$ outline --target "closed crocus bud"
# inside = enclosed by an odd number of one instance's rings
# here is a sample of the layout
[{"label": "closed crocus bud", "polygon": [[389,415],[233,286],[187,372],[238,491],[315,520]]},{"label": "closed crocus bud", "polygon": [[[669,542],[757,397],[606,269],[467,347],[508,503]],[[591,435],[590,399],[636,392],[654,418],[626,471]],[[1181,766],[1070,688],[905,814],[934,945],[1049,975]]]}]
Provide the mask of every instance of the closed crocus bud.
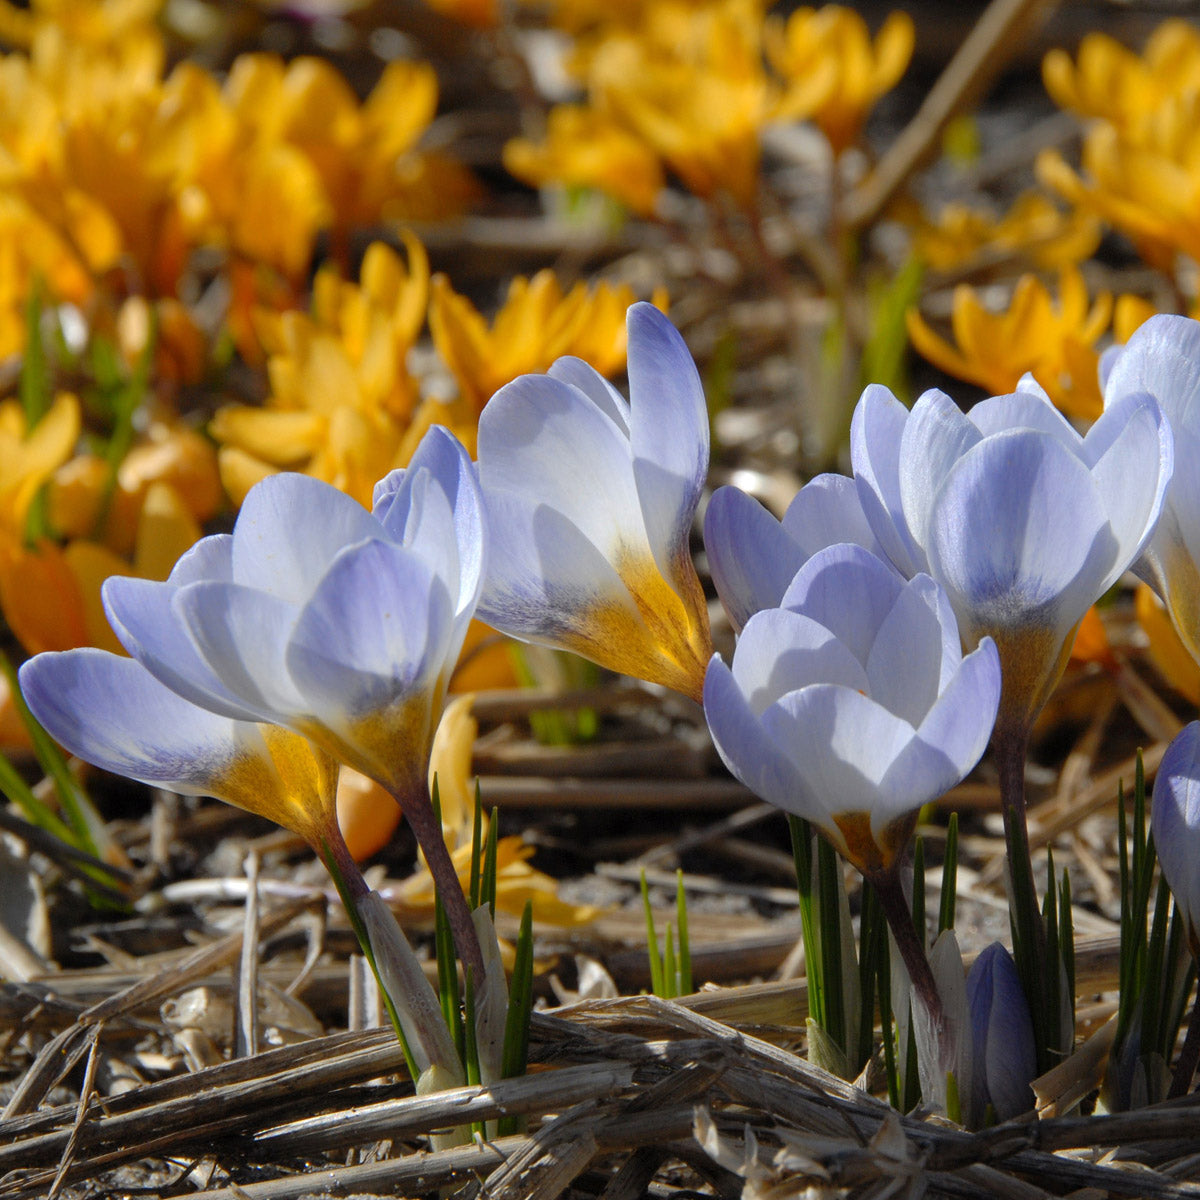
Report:
[{"label": "closed crocus bud", "polygon": [[729,667],[714,655],[705,681],[704,709],[717,750],[733,774],[764,799],[817,825],[849,861],[870,876],[889,871],[911,835],[918,809],[960,781],[980,758],[990,735],[1000,694],[999,661],[989,638],[964,658],[953,613],[943,591],[924,574],[906,582],[888,565],[860,546],[841,544],[818,552],[798,571],[779,608],[758,612],[747,621]]},{"label": "closed crocus bud", "polygon": [[1193,658],[1200,662],[1200,481],[1194,466],[1200,459],[1200,322],[1179,316],[1154,315],[1131,336],[1128,343],[1105,356],[1103,366],[1105,407],[1119,405],[1127,394],[1149,393],[1156,398],[1172,430],[1178,462],[1189,466],[1173,475],[1156,531],[1134,569],[1154,588],[1165,603],[1180,636]]},{"label": "closed crocus bud", "polygon": [[685,343],[666,317],[650,304],[639,303],[627,310],[630,402],[580,359],[560,358],[546,375],[525,375],[500,389],[483,409],[478,428],[479,474],[489,525],[489,564],[478,616],[489,624],[518,639],[567,649],[612,670],[658,683],[699,699],[711,646],[705,598],[689,554],[689,533],[707,473],[709,451],[708,416],[699,377]]},{"label": "closed crocus bud", "polygon": [[833,473],[816,476],[797,493],[780,522],[763,505],[733,485],[716,489],[706,509],[704,524],[705,548],[714,585],[733,627],[739,633],[753,613],[778,606],[796,572],[816,551],[838,543],[856,543],[882,557],[883,553],[864,514],[853,479]]},{"label": "closed crocus bud", "polygon": [[1191,722],[1169,744],[1158,769],[1152,796],[1151,829],[1161,869],[1185,924],[1193,956],[1200,958],[1200,873],[1197,869],[1197,858],[1200,851],[1200,722]]},{"label": "closed crocus bud", "polygon": [[968,973],[966,985],[973,1043],[970,1123],[976,1126],[984,1124],[989,1106],[997,1121],[1005,1121],[1029,1111],[1035,1102],[1030,1084],[1037,1074],[1037,1062],[1032,1019],[1013,958],[1001,943],[994,942],[980,953]]},{"label": "closed crocus bud", "polygon": [[863,509],[887,555],[905,575],[927,570],[946,590],[968,647],[991,635],[999,650],[1005,680],[997,728],[1025,733],[1064,669],[1075,628],[1089,608],[1145,550],[1153,534],[1173,470],[1172,434],[1155,399],[1143,391],[1127,393],[1113,402],[1084,438],[1059,414],[1040,387],[1027,376],[1015,394],[988,398],[965,415],[944,392],[925,392],[909,413],[886,388],[875,385],[864,391],[852,423],[852,460]]}]

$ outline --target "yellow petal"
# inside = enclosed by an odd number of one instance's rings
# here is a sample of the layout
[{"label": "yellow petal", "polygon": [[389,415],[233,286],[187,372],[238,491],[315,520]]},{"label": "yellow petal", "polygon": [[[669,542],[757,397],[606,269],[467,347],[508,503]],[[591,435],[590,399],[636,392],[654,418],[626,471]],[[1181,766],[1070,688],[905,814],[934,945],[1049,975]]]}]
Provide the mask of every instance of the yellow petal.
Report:
[{"label": "yellow petal", "polygon": [[1189,653],[1179,636],[1165,608],[1149,586],[1143,583],[1138,586],[1135,596],[1135,610],[1138,621],[1147,637],[1149,656],[1156,669],[1166,682],[1194,705],[1200,705],[1200,667]]}]

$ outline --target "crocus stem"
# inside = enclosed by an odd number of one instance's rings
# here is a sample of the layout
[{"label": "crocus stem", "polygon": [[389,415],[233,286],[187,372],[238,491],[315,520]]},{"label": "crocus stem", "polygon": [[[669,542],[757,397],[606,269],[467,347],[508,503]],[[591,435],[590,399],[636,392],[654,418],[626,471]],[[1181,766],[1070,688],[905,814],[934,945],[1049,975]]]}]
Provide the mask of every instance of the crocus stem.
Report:
[{"label": "crocus stem", "polygon": [[898,948],[918,1000],[928,1012],[932,1026],[940,1034],[946,1029],[943,1005],[926,955],[923,939],[916,928],[900,882],[898,871],[893,867],[870,874],[867,878],[873,887]]},{"label": "crocus stem", "polygon": [[335,823],[315,846],[333,881],[365,958],[374,975],[387,1013],[401,1046],[413,1081],[417,1080],[420,1073],[396,1007],[381,976],[368,932],[359,911],[359,903],[369,895],[370,891],[339,830]]},{"label": "crocus stem", "polygon": [[1190,1087],[1200,1056],[1200,987],[1198,990],[1192,1009],[1184,1042],[1176,1067],[1169,1093],[1169,1099],[1186,1095]]},{"label": "crocus stem", "polygon": [[482,953],[468,903],[444,840],[440,824],[436,817],[428,794],[410,793],[402,796],[395,796],[423,852],[452,932],[456,948],[465,968],[473,973],[477,992],[486,974]]}]

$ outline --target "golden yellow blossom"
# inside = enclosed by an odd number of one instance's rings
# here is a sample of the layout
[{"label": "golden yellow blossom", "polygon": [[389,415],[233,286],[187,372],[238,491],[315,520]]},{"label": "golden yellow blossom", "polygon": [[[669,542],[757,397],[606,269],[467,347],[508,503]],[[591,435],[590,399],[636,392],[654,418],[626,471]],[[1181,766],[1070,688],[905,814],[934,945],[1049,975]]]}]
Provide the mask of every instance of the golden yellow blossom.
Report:
[{"label": "golden yellow blossom", "polygon": [[662,165],[655,150],[609,115],[581,105],[558,105],[549,112],[545,140],[538,144],[526,139],[513,139],[504,146],[504,166],[516,177],[538,187],[553,183],[573,187],[593,188],[605,192],[641,216],[653,216],[656,200],[665,182]]},{"label": "golden yellow blossom", "polygon": [[1101,223],[1091,214],[1077,210],[1064,212],[1041,192],[1029,191],[1021,194],[1005,214],[998,218],[981,209],[953,203],[944,206],[935,222],[919,216],[914,223],[913,246],[915,253],[932,268],[943,271],[961,268],[987,255],[1018,254],[1026,256],[1039,270],[1055,270],[1077,264],[1092,255],[1101,240]]},{"label": "golden yellow blossom", "polygon": [[415,148],[437,110],[437,75],[429,64],[397,59],[388,65],[369,97],[361,105],[344,77],[326,60],[302,56],[286,64],[275,56],[254,53],[235,60],[224,92],[240,121],[268,143],[282,142],[302,152],[318,172],[328,203],[334,237],[343,238],[352,227],[378,223],[382,219],[402,219],[428,215],[426,199],[419,193],[424,159],[434,159],[443,185],[438,216],[454,216],[474,194],[474,185],[464,168],[436,155],[419,154]]},{"label": "golden yellow blossom", "polygon": [[955,291],[951,322],[955,346],[934,333],[915,309],[906,314],[909,334],[915,349],[941,369],[997,395],[1011,392],[1024,374],[1030,371],[1058,407],[1069,415],[1093,420],[1104,409],[1097,376],[1098,360],[1095,344],[1108,325],[1113,303],[1110,295],[1102,292],[1090,306],[1085,281],[1076,269],[1061,272],[1057,305],[1045,286],[1033,275],[1020,277],[1007,310],[999,314],[988,311],[972,288],[961,284]]},{"label": "golden yellow blossom", "polygon": [[[581,281],[564,294],[553,271],[543,270],[530,279],[519,277],[511,283],[506,300],[490,327],[468,299],[454,292],[445,276],[434,277],[429,315],[430,328],[436,348],[457,381],[461,396],[477,413],[496,390],[522,374],[543,371],[564,354],[582,358],[603,374],[612,375],[624,366],[626,352],[625,311],[637,299],[629,287],[601,283],[590,289]],[[655,295],[655,303],[665,310],[665,295]]]},{"label": "golden yellow blossom", "polygon": [[785,83],[776,114],[783,119],[811,118],[826,136],[836,156],[858,142],[865,120],[875,102],[898,82],[909,64],[914,44],[914,26],[908,14],[899,11],[889,14],[872,43],[865,21],[854,9],[832,4],[819,9],[799,8],[785,20],[771,20],[766,25],[765,46],[770,62]]},{"label": "golden yellow blossom", "polygon": [[1072,203],[1091,212],[1129,236],[1146,262],[1170,273],[1179,253],[1200,261],[1200,89],[1172,99],[1146,121],[1137,139],[1124,137],[1113,123],[1099,122],[1084,138],[1081,174],[1071,169],[1057,152],[1044,150],[1037,160],[1038,177]]},{"label": "golden yellow blossom", "polygon": [[406,234],[407,268],[398,254],[381,242],[372,245],[365,256],[359,285],[342,282],[333,268],[324,268],[315,280],[312,313],[259,314],[258,331],[267,352],[271,394],[266,407],[230,406],[218,411],[210,429],[222,447],[219,458],[223,484],[237,504],[256,480],[277,469],[303,470],[340,488],[369,506],[374,483],[395,466],[404,466],[425,429],[435,421],[461,427],[455,413],[444,406],[425,413],[406,365],[407,354],[423,326],[429,287],[428,261],[419,240]]},{"label": "golden yellow blossom", "polygon": [[1149,586],[1143,583],[1138,585],[1135,595],[1135,610],[1138,621],[1147,638],[1149,657],[1157,671],[1168,684],[1195,705],[1200,705],[1200,667],[1181,639],[1167,610]]},{"label": "golden yellow blossom", "polygon": [[78,401],[74,396],[64,393],[58,396],[43,417],[30,430],[21,405],[13,400],[0,404],[0,544],[9,549],[19,546],[24,539],[27,516],[34,498],[56,469],[71,455],[80,433],[80,413]]},{"label": "golden yellow blossom", "polygon": [[760,59],[761,14],[754,0],[727,0],[699,8],[678,4],[656,4],[647,13],[643,29],[607,36],[585,56],[587,86],[593,107],[610,115],[642,139],[696,195],[709,199],[724,194],[744,209],[752,206],[757,195],[761,132],[773,109],[772,89]]},{"label": "golden yellow blossom", "polygon": [[1105,119],[1127,134],[1136,136],[1143,123],[1169,99],[1195,90],[1200,69],[1200,33],[1189,21],[1174,19],[1163,22],[1148,39],[1143,55],[1139,56],[1105,34],[1092,31],[1081,40],[1077,64],[1061,49],[1050,50],[1043,61],[1043,78],[1047,91],[1059,106],[1086,117]]}]

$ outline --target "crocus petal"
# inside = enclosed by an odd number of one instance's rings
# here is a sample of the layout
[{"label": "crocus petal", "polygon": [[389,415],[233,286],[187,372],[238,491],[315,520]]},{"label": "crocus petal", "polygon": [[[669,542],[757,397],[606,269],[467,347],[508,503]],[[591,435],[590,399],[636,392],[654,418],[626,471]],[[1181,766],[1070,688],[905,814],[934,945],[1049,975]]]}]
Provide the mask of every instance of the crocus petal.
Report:
[{"label": "crocus petal", "polygon": [[263,719],[284,723],[305,709],[304,701],[287,672],[285,662],[287,644],[300,609],[276,595],[237,583],[199,582],[177,590],[170,603],[201,658],[236,698],[250,710],[270,714]]},{"label": "crocus petal", "polygon": [[1035,1100],[1030,1084],[1037,1073],[1036,1052],[1031,1014],[1013,960],[1001,943],[994,942],[980,953],[968,974],[966,982],[967,1004],[970,1015],[974,1056],[972,1085],[973,1119],[976,1124],[982,1123],[987,1106],[991,1105],[998,1120],[1007,1121],[1031,1109]]},{"label": "crocus petal", "polygon": [[924,551],[915,543],[905,520],[899,481],[901,439],[909,413],[887,388],[880,385],[870,385],[864,391],[854,412],[851,427],[851,454],[854,476],[862,508],[879,543],[900,572],[909,577],[927,568]]},{"label": "crocus petal", "polygon": [[300,614],[289,640],[287,660],[299,687],[317,711],[374,712],[402,697],[431,685],[447,658],[444,643],[453,624],[453,601],[447,588],[418,555],[395,543],[377,540],[350,547],[338,555]]},{"label": "crocus petal", "polygon": [[881,830],[892,819],[910,809],[914,795],[923,797],[920,803],[941,797],[977,764],[987,746],[998,709],[1001,689],[1001,673],[998,651],[990,638],[984,638],[977,649],[965,657],[958,671],[920,724],[913,739],[897,757],[881,786],[880,802],[872,816],[872,829]]},{"label": "crocus petal", "polygon": [[228,534],[216,534],[199,540],[179,557],[166,580],[170,585],[178,586],[202,580],[214,580],[233,581],[232,551],[233,538]]},{"label": "crocus petal", "polygon": [[[804,803],[825,814],[820,823],[828,826],[835,814],[870,813],[875,828],[874,813],[879,806],[880,788],[894,763],[915,735],[912,726],[857,690],[830,684],[815,684],[787,694],[763,714],[761,721],[769,736],[786,751],[797,772],[803,772],[806,797]],[[933,797],[926,788],[914,795],[908,808],[915,809]],[[793,801],[791,811],[800,812]]]},{"label": "crocus petal", "polygon": [[973,635],[1006,628],[1035,627],[1058,631],[1064,637],[1099,595],[1114,560],[1116,545],[1105,519],[1104,506],[1086,465],[1059,442],[1035,431],[1013,430],[993,436],[972,449],[958,462],[944,484],[931,515],[928,547],[933,575],[946,587],[961,623]]},{"label": "crocus petal", "polygon": [[899,493],[907,527],[917,544],[926,546],[928,521],[937,492],[949,471],[965,452],[981,440],[981,434],[950,397],[933,388],[921,396],[910,413],[900,438],[899,461]]},{"label": "crocus petal", "polygon": [[575,387],[591,400],[594,405],[608,416],[628,437],[631,425],[630,403],[593,367],[581,359],[571,356],[565,356],[556,360],[547,373],[552,377]]},{"label": "crocus petal", "polygon": [[1135,331],[1123,349],[1116,348],[1104,385],[1106,405],[1130,393],[1146,392],[1157,399],[1174,427],[1200,428],[1200,322],[1176,315],[1155,315]]},{"label": "crocus petal", "polygon": [[690,526],[708,472],[709,454],[708,413],[700,378],[686,343],[667,317],[651,304],[642,301],[630,307],[627,316],[629,347],[628,360],[631,400],[630,442],[636,485],[651,549],[664,577],[674,580],[679,571],[679,557],[686,556]]},{"label": "crocus petal", "polygon": [[732,668],[733,676],[755,714],[761,715],[768,706],[793,689],[797,679],[813,682],[835,683],[857,691],[867,691],[867,675],[858,659],[825,627],[805,615],[783,609],[768,609],[753,615],[739,640]]},{"label": "crocus petal", "polygon": [[1152,797],[1151,828],[1162,871],[1181,911],[1194,946],[1200,931],[1200,873],[1196,869],[1198,835],[1200,831],[1200,722],[1192,722],[1185,727],[1169,745],[1159,766]]},{"label": "crocus petal", "polygon": [[919,575],[901,590],[890,610],[882,620],[865,662],[868,693],[888,710],[917,726],[935,703],[960,660],[956,625],[953,619],[946,623],[941,605],[947,603],[944,593],[929,576]]},{"label": "crocus petal", "polygon": [[[106,616],[125,649],[163,684],[191,703],[232,719],[247,721],[270,720],[270,714],[233,692],[200,654],[171,603],[178,589],[169,582],[161,583],[128,577],[114,576],[106,580],[101,590]],[[191,566],[200,569],[204,557],[191,558]],[[179,572],[186,577],[190,570]]]},{"label": "crocus petal", "polygon": [[806,554],[775,517],[760,503],[736,487],[726,486],[715,491],[705,513],[704,536],[710,571],[719,597],[736,631],[740,631],[755,612],[778,606],[796,572],[806,559]]},{"label": "crocus petal", "polygon": [[794,497],[782,520],[782,527],[798,545],[806,558],[826,547],[840,543],[852,543],[862,546],[881,558],[885,555],[864,513],[855,482],[846,476],[826,472],[813,478]]},{"label": "crocus petal", "polygon": [[1081,442],[1080,436],[1054,405],[1044,391],[1030,380],[1036,391],[1025,385],[1012,394],[990,397],[973,406],[967,417],[983,436],[990,436],[1008,429],[1023,428],[1037,430],[1049,434],[1068,448],[1077,449]]},{"label": "crocus petal", "polygon": [[827,816],[821,808],[810,812],[805,806],[806,791],[788,754],[769,734],[751,708],[729,669],[718,655],[714,655],[705,677],[703,700],[705,713],[715,747],[731,773],[761,798],[786,810],[827,822]]},{"label": "crocus petal", "polygon": [[780,607],[803,612],[833,632],[865,666],[881,624],[895,603],[903,587],[903,580],[882,561],[863,548],[852,544],[841,544],[819,551],[802,566],[784,596]]},{"label": "crocus petal", "polygon": [[234,529],[232,550],[233,578],[240,584],[266,592],[294,605],[304,602],[336,553],[346,545],[381,536],[380,523],[352,498],[332,486],[305,475],[286,473],[268,477],[251,490],[242,506]]},{"label": "crocus petal", "polygon": [[407,470],[394,471],[376,486],[373,513],[392,538],[405,544],[413,544],[407,534],[413,509],[412,484],[417,473],[427,471],[445,496],[453,515],[450,527],[430,524],[427,537],[445,540],[457,547],[457,564],[453,574],[457,578],[458,610],[473,609],[481,586],[485,559],[485,540],[483,532],[482,503],[476,471],[464,447],[450,431],[435,425],[423,437],[412,457]]},{"label": "crocus petal", "polygon": [[1152,538],[1173,475],[1174,445],[1170,428],[1157,402],[1148,394],[1128,394],[1106,409],[1084,442],[1084,452],[1100,495],[1107,501],[1109,524],[1116,541],[1114,562],[1100,589],[1107,590],[1133,561],[1140,556]]},{"label": "crocus petal", "polygon": [[[491,496],[506,494],[524,498],[528,506],[549,508],[562,514],[606,557],[615,557],[624,541],[645,544],[644,522],[637,506],[629,444],[619,427],[576,389],[550,377],[526,375],[498,390],[481,414],[478,433],[480,481],[491,505]],[[512,568],[497,549],[492,558],[485,594],[490,590],[491,576],[504,581]],[[492,520],[489,527],[497,528],[502,522]]]},{"label": "crocus petal", "polygon": [[332,828],[335,767],[301,737],[273,727],[233,721],[195,707],[158,682],[134,660],[87,648],[58,654],[43,654],[25,663],[20,672],[22,690],[31,708],[54,738],[73,753],[108,771],[184,793],[212,795],[269,819],[315,842]]}]

